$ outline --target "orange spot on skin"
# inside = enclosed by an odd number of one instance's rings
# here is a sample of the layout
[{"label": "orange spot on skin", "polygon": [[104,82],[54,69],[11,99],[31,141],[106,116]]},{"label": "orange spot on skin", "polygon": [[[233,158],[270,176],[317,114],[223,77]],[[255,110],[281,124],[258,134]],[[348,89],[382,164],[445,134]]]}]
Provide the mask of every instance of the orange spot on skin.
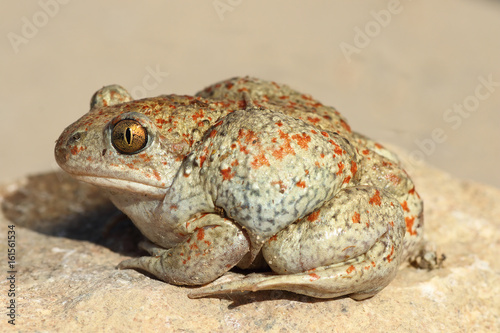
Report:
[{"label": "orange spot on skin", "polygon": [[335,143],[333,143],[335,147],[334,150],[335,154],[340,155],[344,154],[343,153],[343,151],[340,146]]},{"label": "orange spot on skin", "polygon": [[385,178],[391,182],[395,185],[397,185],[399,184],[401,180],[397,175],[390,173],[385,176]]},{"label": "orange spot on skin", "polygon": [[380,149],[384,148],[383,147],[381,144],[377,143],[375,143],[375,147]]},{"label": "orange spot on skin", "polygon": [[387,257],[388,262],[390,263],[392,260],[392,258],[391,258],[394,253],[394,246],[391,247],[391,252]]},{"label": "orange spot on skin", "polygon": [[413,230],[413,226],[415,218],[415,216],[411,216],[413,217],[405,217],[406,228],[408,233],[412,236],[418,235],[417,234],[417,232]]},{"label": "orange spot on skin", "polygon": [[70,150],[70,151],[72,155],[76,155],[81,152],[86,150],[87,148],[88,147],[80,146],[81,147],[76,146],[72,146]]},{"label": "orange spot on skin", "polygon": [[276,241],[277,239],[277,235],[275,235],[269,238],[269,243],[273,242],[271,241]]},{"label": "orange spot on skin", "polygon": [[326,137],[329,137],[329,134],[327,132],[323,131],[321,131],[321,134]]},{"label": "orange spot on skin", "polygon": [[133,163],[127,163],[129,164],[124,164],[131,169],[135,170],[139,170],[138,169]]},{"label": "orange spot on skin", "polygon": [[279,133],[280,139],[284,140],[284,143],[277,149],[272,152],[273,157],[274,157],[279,160],[283,159],[286,155],[295,155],[295,150],[291,147],[290,142],[291,140],[288,134],[283,132],[284,131],[279,130],[278,133]]},{"label": "orange spot on skin", "polygon": [[158,127],[162,128],[162,125],[167,124],[171,121],[164,120],[166,119],[157,118],[156,120]]},{"label": "orange spot on skin", "polygon": [[279,127],[283,126],[283,123],[280,121],[276,122],[275,124]]},{"label": "orange spot on skin", "polygon": [[205,233],[204,235],[204,230],[203,228],[199,228],[197,231],[197,240],[201,240],[200,241],[204,239]]},{"label": "orange spot on skin", "polygon": [[307,219],[309,222],[313,222],[317,220],[318,219],[320,214],[320,210],[317,210],[312,213],[308,215]]},{"label": "orange spot on skin", "polygon": [[374,205],[380,206],[381,204],[380,192],[377,189],[375,193],[371,199],[370,197],[369,204],[373,206]]},{"label": "orange spot on skin", "polygon": [[319,122],[321,121],[321,119],[317,117],[313,118],[314,117],[307,117],[307,120],[311,123],[315,125]]},{"label": "orange spot on skin", "polygon": [[200,109],[198,113],[193,114],[192,117],[195,122],[199,119],[204,117],[205,116],[202,109]]},{"label": "orange spot on skin", "polygon": [[415,191],[415,187],[413,187],[409,192],[409,194],[414,195],[416,194],[418,198],[420,198],[419,194]]},{"label": "orange spot on skin", "polygon": [[320,276],[315,273],[310,273],[309,276],[311,277],[310,280],[310,281],[314,281],[320,279]]},{"label": "orange spot on skin", "polygon": [[302,133],[302,135],[298,134],[293,135],[292,137],[302,149],[307,150],[308,148],[308,144],[311,140],[311,137],[306,134],[307,133]]},{"label": "orange spot on skin", "polygon": [[369,150],[367,149],[366,149],[362,151],[362,154],[367,155],[369,154]]},{"label": "orange spot on skin", "polygon": [[161,177],[158,171],[154,170],[153,173],[156,179],[159,181],[161,180]]},{"label": "orange spot on skin", "polygon": [[228,167],[227,169],[223,169],[222,168],[221,173],[223,177],[223,180],[230,180],[234,177],[235,173],[236,172],[232,172],[231,174],[231,168]]},{"label": "orange spot on skin", "polygon": [[296,186],[303,188],[307,187],[306,186],[305,180],[304,182],[303,180],[298,182],[297,181]]},{"label": "orange spot on skin", "polygon": [[251,167],[254,169],[257,169],[261,167],[262,166],[270,166],[270,164],[266,157],[265,158],[265,154],[262,152],[254,157],[254,159],[251,163]]},{"label": "orange spot on skin", "polygon": [[200,156],[200,168],[202,168],[205,161],[209,152],[208,149],[208,147],[205,147],[203,150],[203,155]]},{"label": "orange spot on skin", "polygon": [[342,174],[344,167],[344,166],[343,162],[339,162],[338,165],[338,169],[339,169],[337,173],[335,174],[339,176]]},{"label": "orange spot on skin", "polygon": [[352,219],[353,223],[360,223],[360,214],[358,212],[354,212]]},{"label": "orange spot on skin", "polygon": [[177,210],[178,208],[179,207],[175,204],[173,204],[170,206],[170,210]]},{"label": "orange spot on skin", "polygon": [[342,155],[344,151],[342,149],[336,142],[330,139],[330,140],[327,141],[334,146],[334,150],[335,154],[340,155]]},{"label": "orange spot on skin", "polygon": [[401,205],[404,211],[408,212],[410,211],[408,207],[407,201],[404,201]]},{"label": "orange spot on skin", "polygon": [[203,167],[204,162],[206,159],[206,155],[202,155],[201,157],[200,155],[200,168]]},{"label": "orange spot on skin", "polygon": [[340,120],[341,125],[346,131],[351,132],[351,128],[350,127],[344,120]]},{"label": "orange spot on skin", "polygon": [[152,160],[152,156],[148,154],[144,153],[138,155],[142,160],[144,162],[150,162]]},{"label": "orange spot on skin", "polygon": [[282,160],[286,155],[290,154],[294,155],[295,153],[292,147],[289,144],[285,146],[283,145],[279,147],[279,148],[273,151],[272,155],[278,160]]},{"label": "orange spot on skin", "polygon": [[240,100],[239,102],[238,100],[237,106],[239,109],[243,109],[246,108],[247,104],[246,106],[246,101],[244,100]]},{"label": "orange spot on skin", "polygon": [[349,176],[345,178],[343,182],[345,184],[349,183],[351,179],[351,176]]},{"label": "orange spot on skin", "polygon": [[246,146],[241,146],[240,149],[241,152],[247,155],[248,154],[250,153],[247,148]]},{"label": "orange spot on skin", "polygon": [[313,130],[311,130],[312,135],[313,134],[317,134],[317,131]]},{"label": "orange spot on skin", "polygon": [[217,130],[214,129],[210,132],[209,137],[211,138],[215,137],[216,133],[217,135]]},{"label": "orange spot on skin", "polygon": [[346,271],[348,275],[349,274],[355,270],[355,268],[352,264]]},{"label": "orange spot on skin", "polygon": [[238,140],[242,140],[245,144],[255,144],[258,142],[258,138],[254,131],[244,129],[240,129],[238,135]]},{"label": "orange spot on skin", "polygon": [[351,173],[353,177],[354,177],[357,172],[357,163],[355,161],[351,161]]}]

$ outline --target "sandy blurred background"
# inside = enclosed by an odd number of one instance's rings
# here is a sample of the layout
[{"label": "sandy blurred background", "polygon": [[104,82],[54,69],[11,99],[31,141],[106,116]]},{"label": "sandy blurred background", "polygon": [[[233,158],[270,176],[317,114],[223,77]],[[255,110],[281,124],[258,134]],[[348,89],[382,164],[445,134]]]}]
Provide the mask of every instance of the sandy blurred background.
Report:
[{"label": "sandy blurred background", "polygon": [[91,95],[103,85],[118,83],[128,88],[136,98],[167,93],[191,94],[214,82],[238,75],[251,75],[289,85],[335,107],[347,117],[352,128],[381,142],[395,144],[410,152],[409,165],[425,161],[457,176],[500,187],[500,1],[491,0],[309,1],[220,0],[198,1],[95,1],[42,0],[38,1],[3,1],[0,5],[0,66],[1,70],[0,89],[0,183],[28,174],[57,168],[53,155],[54,142],[65,127],[86,112]]}]

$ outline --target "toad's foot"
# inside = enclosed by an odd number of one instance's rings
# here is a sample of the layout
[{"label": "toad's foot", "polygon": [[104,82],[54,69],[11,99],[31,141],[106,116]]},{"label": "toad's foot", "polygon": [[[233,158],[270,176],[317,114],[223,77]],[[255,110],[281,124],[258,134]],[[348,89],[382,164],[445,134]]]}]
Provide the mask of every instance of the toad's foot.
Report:
[{"label": "toad's foot", "polygon": [[139,269],[150,273],[160,279],[169,283],[180,285],[200,285],[214,280],[222,275],[238,263],[249,250],[249,244],[240,227],[214,214],[207,214],[191,222],[194,231],[189,238],[170,249],[163,249],[149,242],[141,242],[140,247],[151,255],[138,258],[134,258],[123,261],[118,265],[118,269]]}]

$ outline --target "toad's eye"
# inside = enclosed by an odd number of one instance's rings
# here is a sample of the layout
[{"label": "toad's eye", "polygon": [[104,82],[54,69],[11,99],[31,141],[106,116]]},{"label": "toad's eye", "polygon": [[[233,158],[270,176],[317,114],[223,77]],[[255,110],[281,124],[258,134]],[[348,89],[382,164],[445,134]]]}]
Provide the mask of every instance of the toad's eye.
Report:
[{"label": "toad's eye", "polygon": [[111,138],[112,143],[115,148],[119,153],[126,154],[134,154],[140,152],[146,145],[148,140],[148,136],[147,129],[138,122],[138,121],[130,119],[124,119],[115,124],[112,131]]}]

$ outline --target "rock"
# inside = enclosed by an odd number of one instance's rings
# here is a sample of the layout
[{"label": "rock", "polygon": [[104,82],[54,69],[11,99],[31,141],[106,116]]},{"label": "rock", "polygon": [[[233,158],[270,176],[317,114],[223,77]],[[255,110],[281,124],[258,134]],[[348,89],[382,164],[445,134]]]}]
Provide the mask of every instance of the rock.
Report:
[{"label": "rock", "polygon": [[[139,256],[136,244],[141,237],[131,222],[118,212],[94,187],[74,181],[61,173],[49,173],[28,177],[0,188],[0,225],[5,240],[9,225],[15,225],[15,297],[10,297],[7,290],[12,287],[9,281],[2,280],[1,306],[8,306],[15,299],[15,327],[11,327],[6,316],[0,321],[0,330],[13,329],[24,331],[197,331],[223,332],[236,330],[280,332],[287,331],[412,332],[500,331],[500,264],[496,259],[500,252],[500,190],[488,186],[455,179],[443,172],[426,166],[415,166],[409,171],[425,204],[425,233],[430,247],[447,256],[442,268],[429,271],[404,265],[393,282],[373,298],[358,302],[348,298],[321,300],[286,292],[277,291],[236,294],[192,300],[187,297],[190,288],[170,285],[133,270],[118,271],[115,266],[128,256]],[[7,254],[8,243],[2,241],[0,251]],[[4,255],[4,274],[9,269]]]}]

